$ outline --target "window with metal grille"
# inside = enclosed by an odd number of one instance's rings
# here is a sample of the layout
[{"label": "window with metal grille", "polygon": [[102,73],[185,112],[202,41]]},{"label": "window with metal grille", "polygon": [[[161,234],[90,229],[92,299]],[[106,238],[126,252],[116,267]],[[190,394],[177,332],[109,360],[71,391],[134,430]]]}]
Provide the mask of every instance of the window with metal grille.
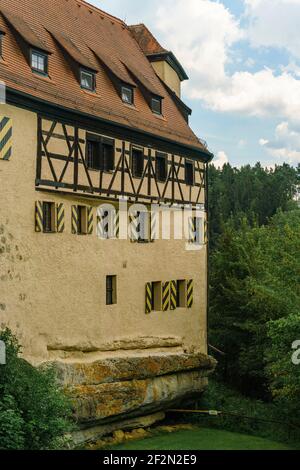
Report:
[{"label": "window with metal grille", "polygon": [[116,292],[117,278],[116,276],[108,275],[110,276],[106,276],[106,305],[113,305],[117,303],[117,296]]},{"label": "window with metal grille", "polygon": [[131,154],[132,166],[132,175],[136,178],[140,178],[143,176],[144,168],[144,152],[142,149],[132,148]]},{"label": "window with metal grille", "polygon": [[55,230],[55,204],[50,202],[43,202],[43,229],[44,233],[53,233]]},{"label": "window with metal grille", "polygon": [[192,186],[194,185],[195,181],[194,163],[186,160],[185,163],[185,180],[186,184]]},{"label": "window with metal grille", "polygon": [[87,165],[89,169],[97,170],[101,170],[101,143],[93,140],[87,140],[86,147],[86,155]]},{"label": "window with metal grille", "polygon": [[134,91],[132,87],[126,86],[122,86],[121,91],[122,101],[127,104],[132,105],[134,102]]},{"label": "window with metal grille", "polygon": [[168,163],[167,159],[167,155],[159,153],[157,153],[156,156],[156,174],[157,180],[161,182],[165,182],[167,178],[167,163]]},{"label": "window with metal grille", "polygon": [[153,97],[151,100],[151,108],[154,114],[162,115],[162,99],[160,98]]},{"label": "window with metal grille", "polygon": [[39,51],[33,50],[31,52],[31,67],[34,72],[40,73],[46,75],[48,72],[48,55]]},{"label": "window with metal grille", "polygon": [[83,70],[83,68],[80,72],[80,84],[82,88],[91,91],[95,91],[96,84],[96,80],[95,73],[87,70]]}]

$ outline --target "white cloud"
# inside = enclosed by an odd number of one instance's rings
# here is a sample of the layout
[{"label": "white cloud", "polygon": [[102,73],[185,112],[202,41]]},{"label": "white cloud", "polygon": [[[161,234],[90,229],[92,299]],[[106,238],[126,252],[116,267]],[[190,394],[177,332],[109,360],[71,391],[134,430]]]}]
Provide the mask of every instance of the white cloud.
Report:
[{"label": "white cloud", "polygon": [[249,26],[247,30],[248,37],[254,47],[274,47],[283,48],[290,52],[295,57],[300,58],[300,37],[299,33],[300,15],[300,0],[245,0],[246,8],[246,12],[249,22]]},{"label": "white cloud", "polygon": [[271,141],[262,138],[259,142],[261,146],[262,146],[267,150],[268,154],[280,161],[285,161],[294,164],[300,163],[300,130],[298,125],[294,126],[287,121],[282,122],[276,127],[274,139]]},{"label": "white cloud", "polygon": [[[158,7],[156,25],[164,45],[173,50],[188,71],[191,78],[184,88],[186,94],[189,98],[201,100],[208,108],[221,112],[234,112],[248,114],[256,116],[277,115],[290,119],[300,110],[300,80],[296,79],[295,68],[283,70],[279,74],[267,68],[252,73],[240,71],[230,74],[226,73],[226,67],[233,59],[231,47],[243,39],[254,36],[254,28],[263,20],[263,29],[269,31],[269,40],[262,38],[256,42],[257,46],[269,44],[277,45],[275,35],[273,40],[273,26],[270,17],[266,20],[265,11],[272,15],[274,9],[279,19],[282,14],[281,7],[285,6],[283,18],[290,17],[290,22],[277,27],[276,32],[277,36],[284,36],[295,18],[299,18],[300,25],[300,0],[246,0],[248,18],[250,22],[249,29],[242,28],[238,21],[222,3],[206,0],[166,0]],[[300,45],[300,36],[297,28],[297,37],[294,41],[295,49]],[[281,46],[288,47],[290,40],[285,43],[282,39]],[[251,58],[247,58],[248,65],[253,64]],[[300,56],[300,46],[298,50]]]},{"label": "white cloud", "polygon": [[217,168],[222,168],[225,164],[229,163],[229,159],[225,152],[224,151],[220,151],[217,153],[217,157],[213,160],[212,164]]}]

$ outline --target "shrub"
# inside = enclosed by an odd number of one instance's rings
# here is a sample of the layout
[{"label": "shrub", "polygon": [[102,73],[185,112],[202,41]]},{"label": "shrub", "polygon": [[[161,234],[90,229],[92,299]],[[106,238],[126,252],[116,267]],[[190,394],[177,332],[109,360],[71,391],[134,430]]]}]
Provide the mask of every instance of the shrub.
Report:
[{"label": "shrub", "polygon": [[61,448],[64,444],[64,436],[71,428],[71,406],[69,401],[60,389],[56,381],[54,370],[50,368],[35,368],[19,356],[21,349],[17,340],[8,329],[0,332],[0,339],[6,343],[7,353],[7,365],[1,366],[0,385],[0,449],[28,449],[32,450]]}]

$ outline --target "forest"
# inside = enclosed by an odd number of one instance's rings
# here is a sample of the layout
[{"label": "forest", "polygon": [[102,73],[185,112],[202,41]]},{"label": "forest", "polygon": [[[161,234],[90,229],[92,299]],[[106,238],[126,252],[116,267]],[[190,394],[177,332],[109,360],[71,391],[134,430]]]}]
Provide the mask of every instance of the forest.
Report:
[{"label": "forest", "polygon": [[[299,398],[300,394],[300,366],[297,362],[297,347],[300,343],[300,205],[299,197],[300,179],[300,164],[297,168],[284,164],[271,170],[265,169],[258,163],[254,167],[246,166],[239,169],[226,165],[220,170],[211,165],[209,171],[210,251],[209,342],[212,347],[211,352],[219,362],[217,377],[219,384],[231,387],[243,397],[275,405],[284,412],[286,417],[300,424]],[[220,353],[215,355],[216,348]]]}]

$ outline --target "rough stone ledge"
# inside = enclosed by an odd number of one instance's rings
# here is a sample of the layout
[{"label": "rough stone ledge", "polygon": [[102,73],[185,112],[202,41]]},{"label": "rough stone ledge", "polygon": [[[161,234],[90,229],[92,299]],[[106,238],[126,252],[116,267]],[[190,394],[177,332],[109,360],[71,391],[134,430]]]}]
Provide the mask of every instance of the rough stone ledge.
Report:
[{"label": "rough stone ledge", "polygon": [[165,413],[161,412],[153,414],[134,418],[112,423],[108,424],[101,425],[86,429],[84,429],[74,432],[72,435],[73,444],[76,446],[91,444],[97,441],[103,437],[113,433],[113,432],[121,430],[126,431],[143,428],[147,428],[160,421],[163,421],[165,418]]},{"label": "rough stone ledge", "polygon": [[213,371],[216,365],[216,361],[211,357],[200,353],[196,354],[183,354],[166,354],[154,355],[146,357],[135,357],[113,358],[105,359],[91,363],[68,363],[56,362],[54,363],[60,383],[64,386],[87,386],[89,387],[107,383],[124,382],[135,380],[144,380],[161,376],[179,373],[185,371],[202,371],[204,377]]},{"label": "rough stone ledge", "polygon": [[179,403],[185,399],[198,397],[204,390],[207,384],[207,380],[201,372],[194,371],[142,380],[134,380],[126,382],[108,383],[91,386],[77,386],[68,388],[73,401],[76,420],[82,425],[87,427],[114,421],[118,421],[155,412],[164,410]]}]

